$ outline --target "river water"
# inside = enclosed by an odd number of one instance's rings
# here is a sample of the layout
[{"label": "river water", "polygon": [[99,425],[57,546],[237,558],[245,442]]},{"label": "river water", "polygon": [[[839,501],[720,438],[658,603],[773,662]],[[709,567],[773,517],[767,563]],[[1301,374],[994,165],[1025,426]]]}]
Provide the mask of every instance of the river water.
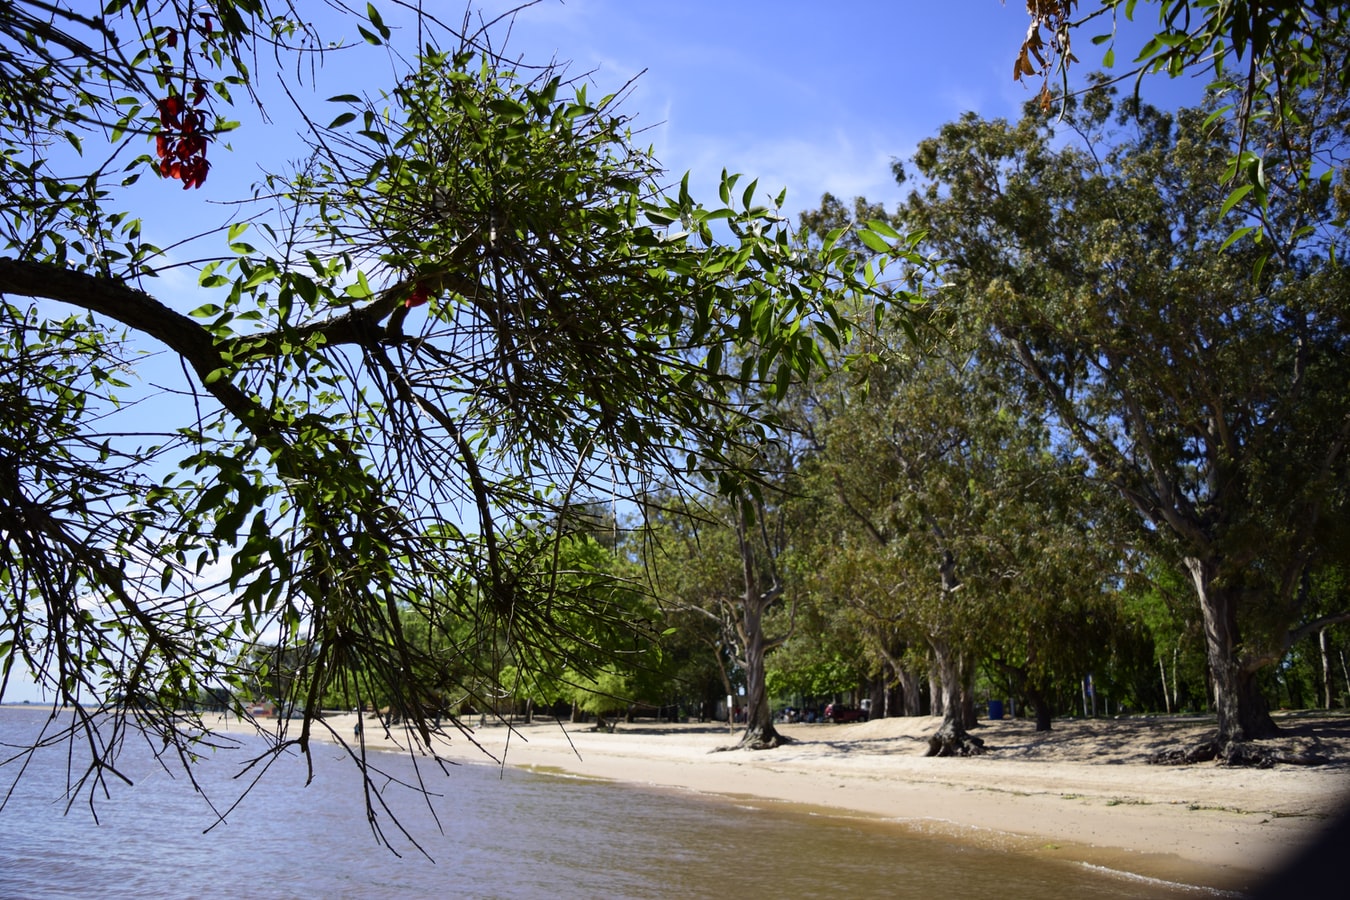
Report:
[{"label": "river water", "polygon": [[[420,854],[381,808],[376,816],[398,855],[378,843],[367,820],[363,791],[352,763],[337,747],[315,745],[313,782],[305,787],[306,765],[298,756],[280,758],[221,823],[173,762],[165,772],[144,740],[129,741],[119,765],[135,786],[118,782],[96,800],[94,823],[86,791],[66,813],[67,744],[40,750],[16,782],[18,760],[0,766],[0,898],[294,898],[435,898],[711,897],[775,895],[787,898],[866,897],[996,896],[1002,898],[1203,896],[1205,892],[1130,878],[1092,868],[967,846],[875,820],[761,808],[757,804],[478,765],[419,768],[432,800],[397,784],[419,778],[409,758],[396,754],[374,754],[391,811],[426,853]],[[238,798],[257,772],[240,775],[242,764],[265,746],[250,737],[237,749],[215,752],[194,764],[194,778],[220,810]],[[48,719],[44,710],[0,706],[0,762],[28,743]]]}]

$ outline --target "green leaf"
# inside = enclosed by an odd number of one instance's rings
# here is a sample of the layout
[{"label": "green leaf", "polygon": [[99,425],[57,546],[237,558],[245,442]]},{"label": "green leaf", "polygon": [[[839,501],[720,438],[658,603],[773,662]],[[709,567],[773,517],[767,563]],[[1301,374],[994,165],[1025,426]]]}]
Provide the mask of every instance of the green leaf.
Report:
[{"label": "green leaf", "polygon": [[370,286],[363,272],[357,271],[357,284],[348,286],[345,290],[346,295],[355,299],[365,299],[373,296],[374,292]]},{"label": "green leaf", "polygon": [[1226,114],[1234,109],[1234,104],[1228,104],[1217,109],[1208,116],[1206,118],[1202,124],[1202,130],[1207,130],[1209,127]]},{"label": "green leaf", "polygon": [[889,240],[900,240],[904,237],[888,223],[884,221],[876,219],[872,219],[865,223],[868,229]]},{"label": "green leaf", "polygon": [[384,23],[378,11],[373,4],[368,3],[367,8],[367,15],[371,23],[377,30],[382,37],[387,40],[391,37],[391,31]]},{"label": "green leaf", "polygon": [[1219,248],[1219,252],[1223,252],[1237,241],[1256,230],[1256,226],[1248,226],[1234,230]]},{"label": "green leaf", "polygon": [[329,129],[335,129],[347,124],[356,119],[357,115],[353,112],[348,111],[337,116],[328,126]]},{"label": "green leaf", "polygon": [[1234,207],[1238,203],[1252,191],[1256,187],[1250,183],[1239,187],[1230,193],[1221,207],[1217,217],[1221,219],[1227,215]]},{"label": "green leaf", "polygon": [[889,253],[892,247],[881,237],[871,230],[863,229],[858,232],[859,238],[868,248],[880,253]]}]

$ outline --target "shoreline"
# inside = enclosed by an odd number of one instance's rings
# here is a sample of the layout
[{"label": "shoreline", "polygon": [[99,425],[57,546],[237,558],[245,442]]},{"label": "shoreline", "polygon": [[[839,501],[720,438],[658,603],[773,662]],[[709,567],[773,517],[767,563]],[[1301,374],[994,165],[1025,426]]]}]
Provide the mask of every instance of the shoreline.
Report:
[{"label": "shoreline", "polygon": [[[1102,868],[1131,876],[1218,891],[1251,892],[1319,836],[1350,804],[1350,714],[1316,713],[1276,716],[1288,733],[1276,742],[1329,756],[1331,764],[1314,768],[1279,764],[1269,769],[1229,768],[1215,765],[1155,766],[1143,761],[1157,750],[1196,739],[1213,730],[1213,717],[1057,720],[1051,732],[1037,734],[1027,720],[984,721],[976,733],[986,741],[987,754],[961,759],[922,756],[939,718],[893,718],[846,725],[802,724],[777,726],[795,742],[774,750],[713,752],[737,739],[724,725],[637,723],[598,733],[590,725],[554,722],[474,727],[470,737],[455,732],[437,742],[437,755],[453,762],[511,766],[541,773],[601,779],[651,789],[684,791],[723,800],[840,816],[861,816],[921,834]],[[362,718],[367,750],[406,751],[408,744],[401,728],[385,731],[376,719]],[[315,736],[352,743],[356,715],[326,715]]]},{"label": "shoreline", "polygon": [[[1055,720],[1053,731],[1038,734],[1029,720],[982,721],[975,733],[986,741],[987,754],[965,759],[923,757],[928,737],[939,726],[938,718],[893,718],[844,725],[800,724],[777,726],[795,742],[774,750],[714,752],[738,739],[724,724],[620,723],[613,733],[595,731],[591,725],[538,719],[531,725],[464,720],[465,733],[448,724],[435,742],[436,756],[450,763],[519,768],[541,774],[601,780],[768,809],[869,820],[927,837],[1061,862],[1189,889],[1240,895],[1259,889],[1278,871],[1283,889],[1327,876],[1338,879],[1350,812],[1350,711],[1276,713],[1285,734],[1269,744],[1325,757],[1331,762],[1318,768],[1281,764],[1265,770],[1214,765],[1156,766],[1144,762],[1152,753],[1196,741],[1214,731],[1214,716]],[[202,723],[221,735],[261,732],[271,740],[297,737],[299,722],[205,714]],[[358,753],[355,713],[328,713],[314,723],[312,738]],[[365,751],[409,752],[404,728],[386,729],[369,713],[361,718]],[[1315,862],[1321,873],[1284,868],[1336,824],[1338,840]],[[4,705],[49,713],[50,705]]]}]

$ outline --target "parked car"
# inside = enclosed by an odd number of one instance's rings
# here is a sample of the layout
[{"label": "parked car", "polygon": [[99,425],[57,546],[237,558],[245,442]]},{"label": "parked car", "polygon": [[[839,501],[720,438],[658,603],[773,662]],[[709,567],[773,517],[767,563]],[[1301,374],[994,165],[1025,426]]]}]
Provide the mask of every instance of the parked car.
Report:
[{"label": "parked car", "polygon": [[835,723],[844,723],[860,721],[867,721],[868,715],[866,710],[850,707],[843,704],[831,703],[825,709],[825,720]]}]

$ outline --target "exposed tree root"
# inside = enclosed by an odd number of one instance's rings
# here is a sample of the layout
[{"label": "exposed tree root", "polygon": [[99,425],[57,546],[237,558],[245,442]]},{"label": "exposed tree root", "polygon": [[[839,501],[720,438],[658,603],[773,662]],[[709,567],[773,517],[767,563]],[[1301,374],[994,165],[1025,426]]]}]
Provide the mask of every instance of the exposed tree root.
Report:
[{"label": "exposed tree root", "polygon": [[944,724],[929,740],[925,757],[946,757],[950,756],[967,757],[979,755],[986,752],[983,739],[972,735],[957,726],[954,722]]},{"label": "exposed tree root", "polygon": [[735,750],[768,750],[796,742],[794,739],[781,734],[774,729],[767,732],[757,732],[747,731],[743,733],[740,739],[736,744],[716,748],[711,752],[721,752]]},{"label": "exposed tree root", "polygon": [[1188,765],[1213,761],[1221,765],[1260,768],[1270,768],[1277,764],[1316,766],[1327,764],[1330,760],[1319,754],[1276,747],[1263,746],[1246,741],[1230,741],[1222,745],[1216,737],[1188,747],[1179,747],[1161,751],[1149,757],[1148,763],[1158,765]]}]

